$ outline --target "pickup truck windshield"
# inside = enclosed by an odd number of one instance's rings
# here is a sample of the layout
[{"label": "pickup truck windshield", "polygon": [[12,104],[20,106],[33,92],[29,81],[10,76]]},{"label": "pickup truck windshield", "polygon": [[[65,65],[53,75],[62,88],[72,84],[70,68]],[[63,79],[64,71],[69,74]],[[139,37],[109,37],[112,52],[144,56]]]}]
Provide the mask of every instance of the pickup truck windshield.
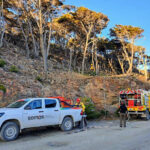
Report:
[{"label": "pickup truck windshield", "polygon": [[23,105],[27,103],[27,101],[18,101],[16,102],[11,104],[6,107],[7,108],[19,108],[23,106]]}]

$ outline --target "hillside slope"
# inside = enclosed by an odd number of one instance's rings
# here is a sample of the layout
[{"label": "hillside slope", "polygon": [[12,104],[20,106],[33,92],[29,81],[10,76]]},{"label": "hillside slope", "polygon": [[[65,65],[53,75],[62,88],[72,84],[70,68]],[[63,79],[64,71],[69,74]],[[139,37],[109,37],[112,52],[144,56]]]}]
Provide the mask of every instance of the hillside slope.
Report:
[{"label": "hillside slope", "polygon": [[[150,87],[150,83],[142,81],[139,77],[131,76],[99,76],[94,77],[81,75],[82,74],[72,72],[68,72],[68,66],[67,61],[54,59],[50,59],[48,62],[49,69],[47,77],[43,74],[43,64],[41,58],[32,59],[28,59],[24,56],[20,52],[18,48],[10,48],[9,51],[4,48],[0,50],[0,58],[6,62],[5,66],[0,68],[0,84],[5,86],[6,90],[6,94],[3,94],[3,91],[0,91],[0,106],[4,106],[13,101],[18,99],[30,97],[39,97],[60,96],[64,96],[71,99],[74,99],[78,97],[90,97],[96,105],[97,109],[102,109],[106,106],[109,111],[114,111],[117,105],[118,101],[118,94],[121,89],[134,88],[134,89],[143,88],[148,90]],[[10,71],[11,66],[15,66],[19,69],[17,73]],[[103,96],[106,95],[106,98]]]}]

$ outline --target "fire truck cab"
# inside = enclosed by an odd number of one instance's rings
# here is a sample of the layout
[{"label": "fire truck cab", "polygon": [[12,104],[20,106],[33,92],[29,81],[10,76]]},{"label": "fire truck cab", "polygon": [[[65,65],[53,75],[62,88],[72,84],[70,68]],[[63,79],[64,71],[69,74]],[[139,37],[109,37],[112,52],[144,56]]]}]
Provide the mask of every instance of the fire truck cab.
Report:
[{"label": "fire truck cab", "polygon": [[150,116],[150,93],[149,91],[141,90],[143,89],[139,89],[137,90],[124,90],[120,91],[119,96],[119,103],[123,102],[121,101],[125,102],[126,105],[128,110],[128,115],[131,116],[131,117],[136,115],[138,117],[143,117],[147,120],[149,120]]}]

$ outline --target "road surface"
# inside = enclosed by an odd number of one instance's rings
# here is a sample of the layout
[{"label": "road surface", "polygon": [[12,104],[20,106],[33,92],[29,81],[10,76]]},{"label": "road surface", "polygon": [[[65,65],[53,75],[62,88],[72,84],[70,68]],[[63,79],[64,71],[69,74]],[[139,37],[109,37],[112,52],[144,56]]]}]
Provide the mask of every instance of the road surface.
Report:
[{"label": "road surface", "polygon": [[119,121],[101,121],[99,122],[91,122],[89,126],[89,129],[86,130],[81,132],[77,132],[77,129],[71,132],[62,132],[57,129],[40,129],[33,131],[29,131],[25,132],[19,136],[19,137],[16,141],[8,142],[4,142],[0,141],[0,150],[150,150],[150,121],[132,121],[127,123],[127,127],[125,128],[120,128],[119,125]]}]

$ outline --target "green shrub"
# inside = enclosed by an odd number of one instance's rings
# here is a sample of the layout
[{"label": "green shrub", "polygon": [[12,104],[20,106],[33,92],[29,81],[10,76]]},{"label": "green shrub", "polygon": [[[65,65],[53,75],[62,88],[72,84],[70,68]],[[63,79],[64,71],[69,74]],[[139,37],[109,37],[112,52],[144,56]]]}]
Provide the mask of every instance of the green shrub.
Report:
[{"label": "green shrub", "polygon": [[94,103],[92,102],[90,98],[88,98],[84,97],[86,98],[81,98],[81,99],[85,105],[86,109],[85,110],[86,116],[87,114],[87,119],[96,119],[100,117],[101,116],[100,112],[96,110]]},{"label": "green shrub", "polygon": [[6,64],[6,62],[4,60],[0,59],[0,67],[4,67]]},{"label": "green shrub", "polygon": [[39,76],[38,75],[35,79],[40,82],[43,82],[42,78]]},{"label": "green shrub", "polygon": [[86,116],[87,114],[87,119],[90,119],[88,120],[92,119],[96,119],[106,116],[106,117],[110,116],[110,115],[109,111],[106,110],[102,110],[98,111],[95,106],[91,99],[86,97],[82,98],[81,97],[81,101],[85,104],[86,109],[85,110]]},{"label": "green shrub", "polygon": [[4,92],[5,94],[6,92],[6,87],[4,85],[0,84],[0,90]]},{"label": "green shrub", "polygon": [[12,65],[9,71],[12,72],[18,73],[19,71],[19,70],[16,66]]},{"label": "green shrub", "polygon": [[101,118],[102,117],[106,116],[106,117],[110,115],[109,111],[105,110],[101,110],[100,113]]},{"label": "green shrub", "polygon": [[85,72],[84,75],[89,76],[96,76],[96,72],[94,71],[88,71],[90,72]]},{"label": "green shrub", "polygon": [[89,74],[91,76],[96,76],[96,72],[94,71],[90,71]]}]

